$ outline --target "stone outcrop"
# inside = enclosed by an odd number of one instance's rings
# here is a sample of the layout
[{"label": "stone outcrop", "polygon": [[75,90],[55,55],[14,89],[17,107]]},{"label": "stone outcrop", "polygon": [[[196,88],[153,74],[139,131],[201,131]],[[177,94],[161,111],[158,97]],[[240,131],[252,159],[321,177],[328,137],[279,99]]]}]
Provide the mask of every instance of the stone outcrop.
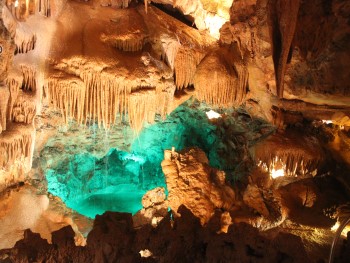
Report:
[{"label": "stone outcrop", "polygon": [[273,238],[263,237],[255,228],[243,223],[231,225],[226,233],[217,234],[216,232],[219,227],[214,219],[208,222],[207,228],[202,226],[197,218],[185,207],[181,206],[178,210],[182,217],[175,217],[172,223],[169,215],[165,217],[155,229],[147,226],[137,229],[133,228],[132,218],[130,214],[108,212],[96,218],[93,229],[87,237],[87,247],[77,247],[72,244],[71,231],[68,227],[55,232],[54,236],[55,244],[50,245],[37,234],[33,233],[29,230],[25,231],[24,239],[17,242],[14,249],[0,251],[0,257],[10,262],[27,261],[44,262],[42,261],[63,262],[71,261],[76,262],[174,262],[239,262],[278,262],[283,259],[295,262],[313,262],[308,258],[300,238],[290,234],[281,233]]},{"label": "stone outcrop", "polygon": [[165,189],[160,187],[155,188],[149,191],[143,196],[142,200],[142,204],[143,208],[134,215],[133,218],[134,226],[137,227],[148,224],[148,225],[157,226],[162,219],[167,216],[168,210],[168,202],[166,199]]},{"label": "stone outcrop", "polygon": [[165,151],[165,157],[162,163],[162,168],[165,175],[167,186],[169,192],[168,199],[169,206],[175,214],[178,209],[181,205],[185,205],[195,216],[199,218],[202,224],[206,224],[213,215],[216,209],[220,209],[228,211],[234,207],[235,198],[235,194],[230,185],[226,182],[225,173],[210,167],[209,162],[204,152],[197,148],[192,148],[178,153],[168,150]]}]

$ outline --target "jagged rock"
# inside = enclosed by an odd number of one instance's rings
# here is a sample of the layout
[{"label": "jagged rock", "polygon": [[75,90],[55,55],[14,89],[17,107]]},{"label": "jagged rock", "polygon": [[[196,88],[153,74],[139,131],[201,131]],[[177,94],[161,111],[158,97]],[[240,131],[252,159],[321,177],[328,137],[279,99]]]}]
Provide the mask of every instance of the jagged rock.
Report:
[{"label": "jagged rock", "polygon": [[94,251],[94,262],[105,262],[106,260],[109,262],[114,262],[120,258],[132,260],[132,242],[134,235],[133,223],[131,214],[107,212],[102,215],[97,215],[95,219],[93,228],[87,238],[87,248]]},{"label": "jagged rock", "polygon": [[200,219],[202,224],[207,223],[216,209],[230,210],[234,206],[235,198],[235,193],[229,184],[225,182],[225,173],[212,168],[208,165],[208,160],[204,152],[197,148],[191,148],[178,153],[165,150],[165,157],[162,163],[162,168],[166,178],[167,187],[169,192],[168,198],[169,206],[175,213],[179,206],[183,204],[192,211],[192,213]]},{"label": "jagged rock", "polygon": [[[258,230],[245,223],[231,225],[228,229],[228,233],[217,234],[214,228],[201,226],[199,219],[192,214],[186,207],[182,206],[178,208],[182,216],[174,218],[172,225],[169,215],[153,230],[146,226],[133,230],[132,226],[131,215],[109,212],[97,218],[93,229],[88,237],[88,246],[84,248],[72,246],[66,247],[57,247],[49,245],[37,235],[26,235],[26,239],[22,241],[13,249],[0,251],[0,258],[6,257],[16,262],[17,260],[65,262],[72,261],[77,263],[82,262],[220,262],[278,262],[282,259],[299,263],[312,262],[308,257],[303,246],[300,238],[293,235],[280,233],[275,237],[270,239],[260,235]],[[148,250],[150,258],[142,258],[140,252]]]},{"label": "jagged rock", "polygon": [[75,235],[75,233],[71,226],[69,225],[67,226],[62,228],[56,231],[52,232],[52,244],[54,244],[58,246],[58,247],[62,247],[73,246],[75,243],[74,239]]},{"label": "jagged rock", "polygon": [[243,196],[243,200],[247,206],[248,206],[254,209],[263,216],[265,217],[269,217],[270,214],[264,202],[262,193],[258,187],[253,185],[248,185],[246,190],[245,191]]},{"label": "jagged rock", "polygon": [[144,207],[133,216],[134,226],[137,227],[147,224],[151,224],[155,227],[168,213],[168,201],[166,200],[165,189],[160,187],[154,189],[149,191],[143,196],[142,201],[142,206]]}]

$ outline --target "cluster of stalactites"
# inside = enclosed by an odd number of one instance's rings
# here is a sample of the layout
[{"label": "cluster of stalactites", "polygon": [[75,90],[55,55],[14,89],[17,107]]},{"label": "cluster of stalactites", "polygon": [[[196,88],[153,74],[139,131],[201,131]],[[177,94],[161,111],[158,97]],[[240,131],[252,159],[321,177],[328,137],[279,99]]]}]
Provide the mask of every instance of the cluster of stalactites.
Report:
[{"label": "cluster of stalactites", "polygon": [[187,87],[191,85],[193,85],[193,81],[197,66],[201,61],[203,59],[204,55],[203,53],[197,52],[192,49],[182,47],[177,50],[177,52],[175,56],[174,66],[175,76],[175,80],[176,88],[180,90]]},{"label": "cluster of stalactites", "polygon": [[32,142],[34,138],[33,129],[32,127],[28,128],[21,127],[19,131],[13,132],[9,132],[4,135],[3,136],[0,141],[0,153],[1,151],[0,160],[0,167],[5,167],[14,163],[14,161],[22,158],[23,157],[31,157]]},{"label": "cluster of stalactites", "polygon": [[37,0],[39,1],[38,6],[39,4],[38,8],[39,12],[46,17],[50,17],[51,15],[51,7],[50,0]]},{"label": "cluster of stalactites", "polygon": [[194,76],[194,86],[196,91],[196,95],[199,100],[204,101],[212,105],[219,106],[229,106],[241,104],[247,93],[248,75],[248,71],[241,61],[233,61],[233,59],[227,59],[217,53],[212,53],[205,57],[199,65]]},{"label": "cluster of stalactites", "polygon": [[129,97],[128,112],[129,119],[130,125],[136,133],[140,132],[144,122],[152,123],[153,122],[157,113],[158,113],[164,118],[168,112],[168,106],[171,101],[172,95],[169,93],[161,91],[157,91],[157,89],[144,89],[146,90],[131,93]]},{"label": "cluster of stalactites", "polygon": [[55,107],[61,110],[66,122],[68,122],[69,118],[73,118],[79,123],[86,124],[90,121],[97,122],[99,126],[108,129],[115,123],[119,116],[129,113],[129,121],[132,128],[137,132],[141,131],[144,121],[153,122],[156,113],[161,114],[163,117],[167,112],[171,97],[168,92],[162,92],[162,88],[148,88],[136,83],[129,83],[126,81],[116,81],[115,77],[87,72],[82,74],[82,79],[76,77],[72,77],[64,79],[60,78],[58,79],[52,78],[48,80],[45,86],[45,93],[48,97],[48,101]]},{"label": "cluster of stalactites", "polygon": [[33,123],[34,118],[36,114],[36,105],[35,100],[33,100],[32,96],[23,93],[18,96],[18,97],[16,101],[13,106],[11,118],[13,122],[26,124],[30,124]]},{"label": "cluster of stalactites", "polygon": [[6,87],[2,87],[0,86],[0,126],[0,134],[2,131],[7,129],[7,117],[8,103],[10,95],[9,89],[5,86]]},{"label": "cluster of stalactites", "polygon": [[36,35],[31,32],[28,32],[28,33],[21,30],[17,31],[16,32],[15,42],[16,46],[16,53],[26,53],[34,49],[35,48],[36,40]]},{"label": "cluster of stalactites", "polygon": [[266,158],[259,160],[258,166],[267,172],[272,173],[277,170],[283,170],[283,176],[293,177],[310,175],[315,176],[317,173],[317,168],[319,167],[321,160],[319,159],[313,159],[307,158],[301,154],[291,154],[285,153],[278,156],[271,154]]},{"label": "cluster of stalactites", "polygon": [[120,50],[130,52],[134,52],[142,50],[142,49],[144,45],[147,41],[146,36],[144,36],[140,34],[129,34],[127,35],[120,35],[112,37],[110,36],[102,36],[101,39],[102,41],[107,43],[115,47]]},{"label": "cluster of stalactites", "polygon": [[29,91],[35,93],[36,91],[37,85],[36,81],[37,81],[36,71],[37,70],[32,67],[25,65],[20,65],[23,76],[23,80],[22,89],[25,91]]},{"label": "cluster of stalactites", "polygon": [[16,21],[16,20],[8,9],[7,7],[4,7],[2,11],[2,18],[5,26],[10,33],[12,38],[13,38],[16,46],[16,53],[26,53],[34,49],[35,48],[36,40],[36,36],[32,31],[29,26],[24,23]]}]

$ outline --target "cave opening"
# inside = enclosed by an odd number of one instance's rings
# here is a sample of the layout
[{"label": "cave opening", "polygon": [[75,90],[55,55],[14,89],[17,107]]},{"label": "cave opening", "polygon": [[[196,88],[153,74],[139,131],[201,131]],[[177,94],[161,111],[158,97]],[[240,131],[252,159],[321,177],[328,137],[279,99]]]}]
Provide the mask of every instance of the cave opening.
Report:
[{"label": "cave opening", "polygon": [[194,19],[190,15],[186,15],[182,13],[179,9],[169,4],[164,4],[152,2],[151,4],[167,14],[173,17],[179,21],[195,29],[197,29]]}]

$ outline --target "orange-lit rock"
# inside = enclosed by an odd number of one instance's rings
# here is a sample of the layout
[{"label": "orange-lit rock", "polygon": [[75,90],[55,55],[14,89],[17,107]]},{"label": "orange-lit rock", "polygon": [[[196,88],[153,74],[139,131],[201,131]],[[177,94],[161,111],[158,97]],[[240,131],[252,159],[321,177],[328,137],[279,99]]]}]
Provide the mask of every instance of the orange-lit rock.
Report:
[{"label": "orange-lit rock", "polygon": [[170,208],[176,213],[180,205],[185,205],[193,214],[199,218],[202,224],[206,224],[210,219],[216,209],[222,209],[228,211],[234,207],[235,198],[235,194],[232,188],[225,181],[225,176],[224,172],[214,169],[209,166],[207,157],[202,150],[193,148],[180,152],[165,151],[165,158],[161,165],[166,178],[167,187],[169,192],[168,200]]}]

